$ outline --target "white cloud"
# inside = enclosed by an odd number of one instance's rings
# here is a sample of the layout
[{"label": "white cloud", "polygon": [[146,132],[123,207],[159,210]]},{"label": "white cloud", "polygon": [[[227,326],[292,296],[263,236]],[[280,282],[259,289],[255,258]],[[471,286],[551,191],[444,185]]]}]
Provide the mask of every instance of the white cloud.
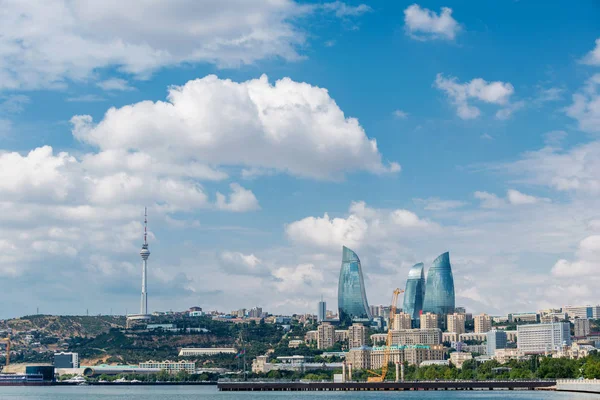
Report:
[{"label": "white cloud", "polygon": [[221,267],[224,268],[227,273],[235,275],[264,276],[269,276],[270,272],[261,259],[253,254],[245,254],[238,252],[225,251],[219,254],[219,258]]},{"label": "white cloud", "polygon": [[435,197],[424,199],[414,199],[415,203],[422,205],[425,210],[436,211],[444,211],[458,208],[462,207],[466,205],[466,203],[462,201],[452,200],[445,200]]},{"label": "white cloud", "polygon": [[409,114],[402,110],[398,109],[394,111],[393,114],[396,118],[403,119],[404,119],[408,118]]},{"label": "white cloud", "polygon": [[406,32],[413,38],[419,40],[430,40],[437,39],[454,40],[461,28],[457,21],[452,16],[452,9],[447,7],[443,7],[439,15],[433,11],[425,8],[421,8],[418,4],[413,4],[404,10],[405,17],[404,19]]},{"label": "white cloud", "polygon": [[554,276],[563,278],[567,277],[581,279],[588,279],[597,275],[598,267],[600,260],[600,235],[593,235],[587,237],[580,242],[576,255],[576,261],[570,261],[563,259],[558,260],[552,269],[552,273]]},{"label": "white cloud", "polygon": [[600,66],[600,38],[598,38],[595,42],[595,48],[588,53],[581,61],[583,63],[589,65],[596,66]]},{"label": "white cloud", "polygon": [[507,198],[509,203],[515,205],[535,204],[541,201],[543,201],[546,199],[541,199],[537,197],[525,194],[513,189],[507,190]]},{"label": "white cloud", "polygon": [[111,78],[97,83],[97,86],[106,91],[129,91],[135,89],[130,86],[127,80],[118,78]]},{"label": "white cloud", "polygon": [[501,208],[510,205],[526,205],[549,201],[549,199],[541,198],[525,194],[513,189],[508,189],[506,199],[496,196],[498,195],[483,191],[477,191],[474,193],[474,197],[481,201],[481,207],[489,209]]},{"label": "white cloud", "polygon": [[463,119],[472,119],[477,118],[480,114],[480,109],[469,104],[469,99],[475,99],[489,104],[502,105],[508,105],[504,110],[500,110],[497,115],[498,118],[507,118],[515,110],[512,108],[520,108],[523,104],[519,102],[514,105],[507,104],[514,91],[512,84],[498,81],[488,82],[480,78],[476,78],[468,82],[462,84],[457,82],[455,77],[446,78],[441,74],[437,74],[434,86],[439,89],[444,91],[453,104],[456,106],[458,116]]},{"label": "white cloud", "polygon": [[343,2],[339,1],[333,1],[335,2],[326,3],[322,5],[324,10],[334,12],[335,15],[340,18],[354,16],[359,16],[365,13],[372,11],[371,7],[365,4],[361,4],[357,6],[350,6]]},{"label": "white cloud", "polygon": [[600,72],[590,78],[582,90],[572,95],[573,104],[565,109],[566,113],[569,117],[576,119],[579,127],[582,131],[592,133],[600,133]]},{"label": "white cloud", "polygon": [[217,200],[216,204],[218,209],[239,212],[243,212],[260,209],[258,201],[252,191],[244,188],[236,183],[231,183],[230,187],[232,191],[228,198],[224,195],[217,192]]},{"label": "white cloud", "polygon": [[273,271],[273,276],[278,279],[276,286],[278,291],[287,294],[305,294],[307,287],[321,286],[323,283],[323,273],[312,264],[301,264],[294,267],[282,267]]},{"label": "white cloud", "polygon": [[84,142],[98,146],[103,150],[127,149],[140,152],[168,164],[202,163],[273,169],[299,176],[321,179],[341,179],[346,172],[364,170],[379,174],[400,171],[398,163],[383,164],[375,139],[369,139],[356,119],[346,116],[324,89],[284,78],[271,85],[266,76],[241,83],[220,79],[212,75],[204,78],[190,81],[183,86],[170,88],[167,102],[142,102],[120,108],[111,108],[97,125],[92,124],[91,116],[77,116],[72,119],[75,137]]},{"label": "white cloud", "polygon": [[86,95],[81,95],[77,96],[69,97],[65,100],[68,102],[101,102],[107,100],[102,97],[97,95],[91,94],[84,94]]},{"label": "white cloud", "polygon": [[506,107],[496,112],[496,118],[503,120],[509,119],[515,111],[517,111],[521,109],[525,106],[525,102],[523,101],[517,101],[517,102],[510,104]]},{"label": "white cloud", "polygon": [[593,141],[586,144],[576,146],[566,151],[553,145],[539,150],[525,153],[520,160],[513,163],[500,165],[495,168],[507,171],[514,175],[519,176],[521,181],[525,183],[547,186],[559,191],[578,193],[582,195],[589,194],[594,195],[600,193],[600,141]]},{"label": "white cloud", "polygon": [[401,235],[408,232],[415,235],[420,231],[426,231],[433,232],[439,228],[435,223],[418,217],[415,213],[408,210],[400,209],[392,210],[376,209],[369,207],[363,202],[353,202],[349,209],[349,215],[344,218],[330,218],[326,212],[323,217],[308,217],[291,223],[286,226],[286,234],[292,241],[327,248],[335,248],[344,245],[351,247],[359,247],[364,244],[380,240],[390,235]]},{"label": "white cloud", "polygon": [[317,13],[330,13],[343,18],[356,17],[370,10],[367,5],[349,6],[339,1],[318,5],[299,4],[292,0],[262,1],[257,2],[242,0],[183,0],[172,3],[138,0],[131,0],[126,3],[116,0],[97,1],[89,0],[78,1],[58,0],[51,3],[11,1],[3,2],[3,12],[0,17],[0,89],[62,88],[70,81],[94,80],[99,69],[117,68],[121,74],[128,74],[143,80],[160,68],[189,63],[210,63],[222,67],[236,67],[265,59],[278,58],[291,61],[302,59],[297,50],[304,45],[307,34],[296,25],[298,18]]}]

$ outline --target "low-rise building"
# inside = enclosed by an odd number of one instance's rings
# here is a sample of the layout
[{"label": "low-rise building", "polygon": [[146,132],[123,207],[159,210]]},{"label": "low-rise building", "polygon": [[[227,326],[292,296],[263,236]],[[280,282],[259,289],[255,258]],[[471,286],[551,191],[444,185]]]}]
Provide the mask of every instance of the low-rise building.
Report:
[{"label": "low-rise building", "polygon": [[467,332],[469,333],[464,333],[460,335],[459,336],[459,340],[463,342],[470,341],[475,341],[484,342],[486,339],[486,333],[481,333]]},{"label": "low-rise building", "polygon": [[288,347],[291,348],[298,348],[300,345],[304,344],[304,340],[298,339],[293,339],[288,342]]},{"label": "low-rise building", "polygon": [[460,369],[464,363],[464,362],[468,360],[472,360],[473,358],[471,353],[463,352],[459,352],[458,351],[450,353],[450,360],[456,367]]},{"label": "low-rise building", "polygon": [[267,373],[274,370],[285,371],[305,372],[311,370],[323,369],[330,370],[342,368],[342,362],[332,363],[314,363],[308,362],[304,356],[297,355],[284,357],[277,357],[277,363],[269,363],[267,354],[262,356],[257,356],[252,363],[252,373]]},{"label": "low-rise building", "polygon": [[[423,361],[432,360],[444,360],[444,350],[442,345],[411,345],[401,346],[395,345],[391,347],[390,352],[389,362],[393,363],[397,362],[402,363],[407,362],[411,365],[420,365]],[[371,369],[380,369],[383,365],[384,357],[386,346],[382,346],[380,347],[373,347],[371,350]]]},{"label": "low-rise building", "polygon": [[318,331],[314,330],[310,331],[308,331],[305,335],[305,342],[308,344],[312,343],[316,343],[318,338]]},{"label": "low-rise building", "polygon": [[53,364],[55,368],[72,368],[74,369],[79,368],[79,354],[72,352],[60,352],[54,354],[54,362]]},{"label": "low-rise building", "polygon": [[179,357],[200,356],[210,356],[218,354],[236,354],[237,352],[235,348],[213,347],[215,348],[182,348],[179,353]]},{"label": "low-rise building", "polygon": [[521,360],[525,359],[526,357],[524,353],[518,349],[510,348],[506,348],[504,349],[496,349],[493,358],[500,363],[503,364],[507,362],[512,359]]},{"label": "low-rise building", "polygon": [[[392,331],[392,345],[415,345],[419,344],[430,345],[437,345],[442,343],[442,331],[438,328],[433,328],[429,329],[408,329]],[[379,344],[386,343],[387,334],[374,334],[370,336],[373,344]]]},{"label": "low-rise building", "polygon": [[508,322],[525,322],[532,323],[539,322],[539,314],[534,312],[525,312],[523,313],[514,313],[508,314]]},{"label": "low-rise building", "polygon": [[190,374],[195,373],[196,367],[195,362],[183,361],[149,361],[140,363],[139,366],[140,368],[149,369],[158,369],[163,370],[171,374],[175,374],[181,371],[184,371]]}]

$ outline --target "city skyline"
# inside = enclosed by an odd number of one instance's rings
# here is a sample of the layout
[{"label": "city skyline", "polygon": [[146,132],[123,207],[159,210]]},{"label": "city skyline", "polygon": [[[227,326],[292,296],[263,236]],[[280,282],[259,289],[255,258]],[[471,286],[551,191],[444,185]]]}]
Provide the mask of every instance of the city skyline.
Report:
[{"label": "city skyline", "polygon": [[245,2],[231,0],[181,1],[169,6],[132,1],[127,9],[114,2],[87,3],[58,0],[53,8],[41,3],[9,2],[0,16],[0,297],[0,319],[39,313],[80,315],[137,312],[140,307],[140,253],[141,211],[146,205],[152,222],[147,234],[153,253],[147,277],[151,311],[182,310],[197,305],[207,309],[230,310],[258,305],[276,314],[313,313],[320,296],[336,311],[342,245],[361,255],[363,285],[370,305],[387,303],[394,288],[405,288],[410,269],[421,261],[428,268],[442,251],[452,252],[455,304],[475,313],[498,315],[572,305],[597,304],[598,267],[600,260],[600,113],[600,32],[597,3],[585,0],[565,7],[563,2],[507,2],[405,1],[389,2],[292,0]]}]

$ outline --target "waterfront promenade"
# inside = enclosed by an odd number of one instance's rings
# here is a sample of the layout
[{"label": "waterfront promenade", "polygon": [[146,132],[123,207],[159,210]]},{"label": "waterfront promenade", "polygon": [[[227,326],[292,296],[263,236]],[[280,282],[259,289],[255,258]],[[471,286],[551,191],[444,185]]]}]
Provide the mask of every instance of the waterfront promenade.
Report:
[{"label": "waterfront promenade", "polygon": [[525,390],[548,389],[555,388],[556,380],[513,380],[501,381],[497,380],[491,381],[459,381],[420,381],[386,382],[377,383],[371,382],[268,382],[221,382],[217,384],[219,391],[393,391],[446,390]]}]

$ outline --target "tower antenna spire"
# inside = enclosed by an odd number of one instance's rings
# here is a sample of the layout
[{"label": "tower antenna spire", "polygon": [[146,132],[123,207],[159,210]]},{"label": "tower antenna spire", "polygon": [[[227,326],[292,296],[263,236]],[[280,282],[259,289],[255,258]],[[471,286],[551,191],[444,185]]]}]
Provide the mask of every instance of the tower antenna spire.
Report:
[{"label": "tower antenna spire", "polygon": [[147,207],[145,207],[144,220],[144,244],[147,245]]}]

